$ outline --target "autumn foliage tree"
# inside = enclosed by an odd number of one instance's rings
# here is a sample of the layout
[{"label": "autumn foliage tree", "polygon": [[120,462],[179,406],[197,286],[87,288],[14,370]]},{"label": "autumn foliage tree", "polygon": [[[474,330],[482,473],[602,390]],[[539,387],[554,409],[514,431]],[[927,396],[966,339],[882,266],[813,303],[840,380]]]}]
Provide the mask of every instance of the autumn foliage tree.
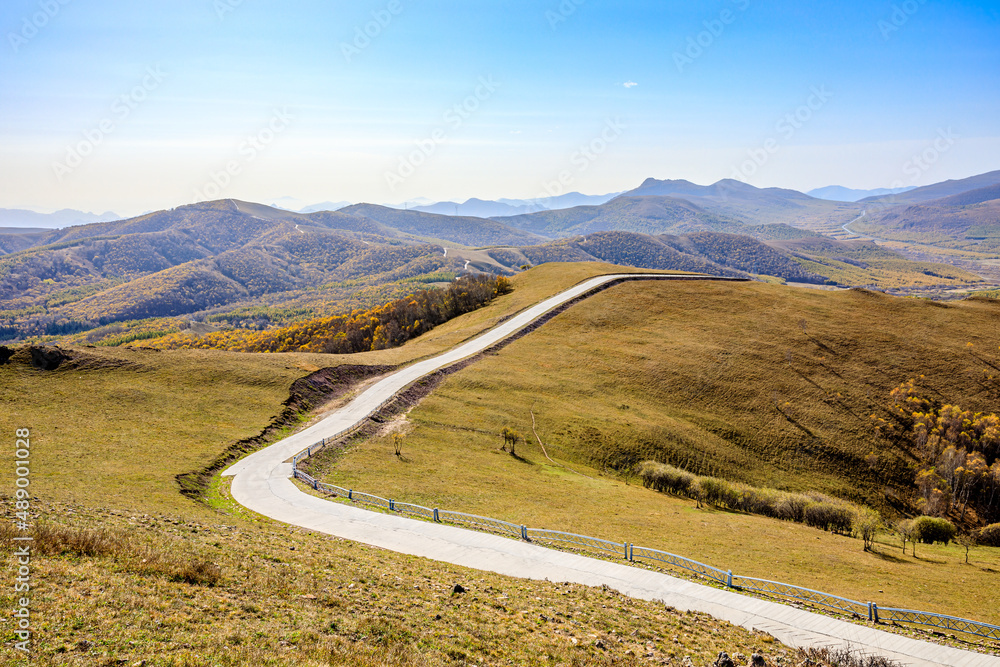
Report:
[{"label": "autumn foliage tree", "polygon": [[200,337],[187,334],[165,336],[150,343],[151,347],[174,349],[215,349],[249,352],[287,352],[296,351],[341,354],[378,350],[398,346],[452,318],[479,308],[497,296],[511,291],[510,281],[504,276],[472,275],[454,280],[447,288],[419,290],[410,295],[371,309],[358,309],[349,313],[299,322],[283,327],[261,331],[238,329],[215,332]]},{"label": "autumn foliage tree", "polygon": [[942,516],[956,510],[963,517],[972,506],[986,519],[1000,515],[1000,418],[995,414],[973,412],[951,404],[936,405],[921,393],[916,380],[908,380],[891,391],[888,419],[873,416],[878,430],[885,436],[908,445],[919,462],[914,481],[922,511],[931,515]]}]

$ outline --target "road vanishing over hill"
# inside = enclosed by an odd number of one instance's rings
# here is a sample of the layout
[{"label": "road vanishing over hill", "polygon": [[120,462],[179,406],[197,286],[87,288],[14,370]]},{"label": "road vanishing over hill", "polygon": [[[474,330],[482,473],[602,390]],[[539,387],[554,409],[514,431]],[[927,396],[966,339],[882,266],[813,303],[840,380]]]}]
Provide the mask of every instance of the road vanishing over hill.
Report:
[{"label": "road vanishing over hill", "polygon": [[363,421],[377,408],[418,379],[474,355],[514,335],[554,309],[621,282],[635,280],[727,280],[711,276],[660,274],[614,274],[589,279],[513,316],[492,329],[437,356],[410,365],[383,378],[340,409],[310,427],[242,459],[222,473],[232,477],[231,494],[238,503],[269,518],[318,532],[399,552],[509,576],[608,587],[635,598],[658,601],[680,610],[699,611],[752,630],[765,631],[789,647],[846,647],[858,653],[883,655],[908,666],[1000,667],[1000,658],[922,641],[725,590],[721,590],[654,571],[552,549],[491,534],[362,509],[352,505],[333,502],[302,492],[292,481],[292,457],[323,438],[331,438]]}]

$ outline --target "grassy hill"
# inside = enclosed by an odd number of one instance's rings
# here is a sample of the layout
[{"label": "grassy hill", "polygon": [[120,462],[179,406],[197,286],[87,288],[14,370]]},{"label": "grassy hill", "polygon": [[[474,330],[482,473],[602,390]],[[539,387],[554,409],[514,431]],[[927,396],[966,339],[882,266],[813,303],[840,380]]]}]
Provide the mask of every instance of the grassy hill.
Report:
[{"label": "grassy hill", "polygon": [[[516,290],[399,348],[343,357],[299,353],[266,355],[213,352],[90,348],[70,350],[72,358],[50,372],[31,367],[27,351],[0,368],[1,428],[30,427],[37,444],[31,463],[37,519],[54,525],[56,549],[32,558],[39,585],[32,607],[39,618],[61,619],[40,627],[35,663],[69,665],[158,659],[163,664],[432,664],[466,662],[530,664],[677,664],[688,654],[699,667],[713,661],[718,651],[764,652],[771,663],[803,660],[769,638],[602,591],[509,579],[388,553],[262,521],[227,500],[225,484],[213,488],[208,505],[182,497],[175,475],[207,467],[236,441],[253,438],[272,425],[256,446],[306,424],[342,399],[331,391],[328,404],[314,396],[311,409],[288,399],[293,383],[334,364],[390,366],[442,351],[549,295],[609,268],[604,264],[539,266],[514,278]],[[833,379],[821,374],[822,344],[833,346],[831,327],[848,327],[870,311],[846,310],[845,319],[822,320],[824,293],[748,284],[748,292],[664,294],[643,283],[644,302],[613,290],[570,309],[528,336],[449,378],[402,423],[405,460],[394,458],[387,432],[348,452],[332,473],[380,493],[615,538],[619,534],[714,563],[867,599],[905,602],[974,616],[988,607],[1000,555],[975,549],[968,567],[955,547],[919,546],[916,560],[883,543],[878,556],[863,553],[858,541],[793,524],[704,508],[642,488],[583,465],[590,441],[557,440],[561,416],[576,412],[568,427],[618,434],[652,424],[671,429],[684,417],[669,401],[704,394],[750,363],[773,375],[772,349],[784,360],[784,345],[754,342],[776,321],[794,350],[794,365],[823,386]],[[530,410],[551,455],[590,478],[549,463],[534,445],[519,444],[520,461],[500,452],[493,426],[511,424],[530,437]],[[700,364],[699,382],[671,381],[644,399],[644,389],[663,381],[664,369],[652,362],[659,338],[670,348],[664,363],[683,375]],[[937,326],[962,309],[869,296],[931,313]],[[911,325],[922,314],[883,308],[888,319],[904,323],[918,341],[926,332]],[[113,531],[100,539],[72,540],[72,529],[101,526]],[[596,360],[593,346],[613,332],[620,345]],[[811,385],[782,370],[780,377],[807,400]],[[565,400],[552,393],[539,405],[527,392],[561,386]],[[652,327],[665,310],[676,309],[670,327]],[[526,369],[519,349],[529,343],[536,366]],[[190,583],[182,573],[205,561],[220,568],[203,567]],[[753,311],[764,314],[764,329],[745,326]],[[808,317],[807,335],[794,320],[783,329],[788,317]],[[718,324],[720,310],[735,313],[731,326]],[[932,331],[926,345],[940,345],[948,336]],[[111,545],[81,552],[80,542]],[[469,589],[465,595],[450,595],[455,582]],[[747,469],[766,473],[772,459]],[[497,387],[513,389],[505,406]],[[681,416],[664,422],[663,410],[674,410]],[[718,393],[720,399],[735,402],[743,395]]]},{"label": "grassy hill", "polygon": [[[32,614],[37,620],[32,663],[40,665],[144,664],[151,665],[374,665],[538,664],[654,665],[691,659],[699,667],[710,665],[720,651],[765,654],[769,660],[801,661],[802,657],[767,637],[706,618],[623,597],[612,591],[513,579],[383,551],[262,520],[228,500],[223,485],[206,505],[183,496],[175,476],[209,465],[235,442],[256,438],[255,445],[274,440],[332,406],[353,384],[319,385],[316,372],[332,366],[391,366],[444,350],[551,294],[608,268],[601,264],[541,267],[517,279],[517,290],[485,308],[448,322],[402,348],[342,357],[302,353],[266,355],[194,351],[75,348],[56,370],[33,368],[27,349],[0,367],[0,428],[31,428],[33,522],[47,527],[32,553]],[[4,528],[0,562],[14,568],[9,530]],[[14,488],[10,467],[0,474],[5,489]],[[0,603],[13,607],[12,591],[3,591]],[[5,501],[5,524],[9,526],[13,504]],[[467,593],[452,595],[453,585],[462,584]],[[288,399],[311,394],[311,404]]]},{"label": "grassy hill", "polygon": [[[978,549],[967,567],[958,547],[918,547],[918,557],[902,556],[897,539],[883,533],[874,553],[863,552],[861,541],[792,523],[707,508],[638,487],[629,472],[643,460],[659,460],[699,473],[771,488],[826,494],[872,505],[891,518],[912,510],[913,457],[903,444],[894,444],[875,434],[871,415],[886,415],[890,391],[904,380],[924,375],[920,383],[941,400],[992,413],[1000,409],[1000,389],[992,369],[999,364],[1000,308],[995,301],[979,300],[950,304],[890,297],[866,291],[827,292],[753,283],[632,283],[603,292],[565,311],[535,332],[447,377],[420,405],[370,439],[353,442],[344,453],[323,455],[314,464],[328,481],[400,500],[660,548],[753,576],[787,581],[856,599],[1000,621],[987,599],[1000,561],[998,550]],[[523,434],[516,459],[499,450],[504,426]],[[392,456],[391,434],[403,433],[403,460]],[[550,462],[539,448],[535,432],[555,462]]]}]

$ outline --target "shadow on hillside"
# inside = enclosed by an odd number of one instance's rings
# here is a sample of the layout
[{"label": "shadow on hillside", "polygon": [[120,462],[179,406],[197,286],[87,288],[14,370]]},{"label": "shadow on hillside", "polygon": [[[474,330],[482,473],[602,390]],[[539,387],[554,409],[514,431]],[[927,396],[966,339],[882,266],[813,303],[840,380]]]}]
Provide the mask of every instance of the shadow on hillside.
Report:
[{"label": "shadow on hillside", "polygon": [[889,562],[899,564],[910,564],[910,561],[894,555],[873,549],[868,552],[880,559]]}]

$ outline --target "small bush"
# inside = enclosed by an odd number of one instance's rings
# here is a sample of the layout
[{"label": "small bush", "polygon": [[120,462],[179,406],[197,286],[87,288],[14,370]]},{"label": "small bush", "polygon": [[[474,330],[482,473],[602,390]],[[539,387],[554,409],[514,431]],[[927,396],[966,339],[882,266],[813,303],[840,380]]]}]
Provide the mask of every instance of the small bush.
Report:
[{"label": "small bush", "polygon": [[927,544],[937,542],[941,542],[947,544],[954,539],[957,533],[957,529],[951,522],[946,519],[927,516],[920,516],[913,520],[913,526],[915,533],[915,539]]},{"label": "small bush", "polygon": [[993,523],[981,529],[978,534],[978,540],[979,544],[986,546],[1000,547],[1000,523]]}]

